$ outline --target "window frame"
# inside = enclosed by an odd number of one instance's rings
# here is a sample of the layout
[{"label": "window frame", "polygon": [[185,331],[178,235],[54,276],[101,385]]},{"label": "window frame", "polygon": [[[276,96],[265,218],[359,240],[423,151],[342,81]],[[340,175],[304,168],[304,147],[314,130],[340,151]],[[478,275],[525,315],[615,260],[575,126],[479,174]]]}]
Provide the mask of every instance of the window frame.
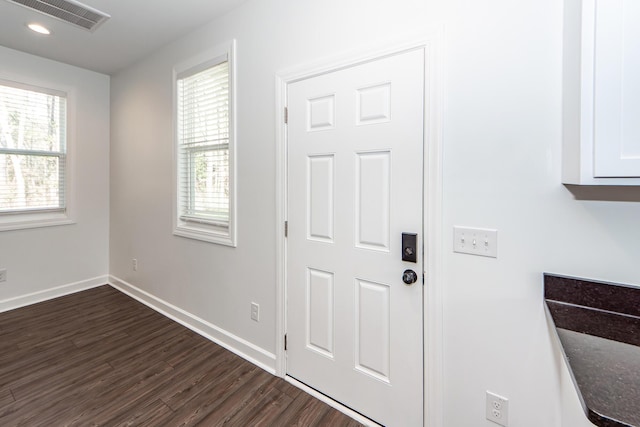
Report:
[{"label": "window frame", "polygon": [[76,94],[73,88],[63,86],[46,81],[40,81],[16,76],[0,74],[0,85],[63,97],[66,99],[66,126],[65,153],[64,194],[65,208],[39,208],[10,212],[0,212],[0,232],[53,226],[76,224],[75,209],[75,132],[76,110]]},{"label": "window frame", "polygon": [[[173,195],[173,235],[209,242],[227,246],[236,247],[237,236],[236,215],[237,198],[236,177],[236,89],[235,40],[231,40],[199,54],[174,66],[173,71]],[[187,218],[181,211],[180,153],[178,119],[178,81],[182,75],[195,73],[224,62],[225,58],[228,62],[229,84],[229,137],[228,141],[229,181],[229,206],[228,223],[225,225],[218,222],[194,217]]]}]

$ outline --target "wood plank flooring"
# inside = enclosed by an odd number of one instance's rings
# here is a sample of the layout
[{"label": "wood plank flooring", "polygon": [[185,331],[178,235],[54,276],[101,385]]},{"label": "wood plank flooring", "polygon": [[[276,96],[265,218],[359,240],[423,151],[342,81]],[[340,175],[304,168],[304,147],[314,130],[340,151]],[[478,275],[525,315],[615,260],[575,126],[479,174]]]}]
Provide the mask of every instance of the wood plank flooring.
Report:
[{"label": "wood plank flooring", "polygon": [[152,310],[109,286],[97,288],[0,314],[0,426],[250,426],[361,426],[357,422],[289,384]]}]

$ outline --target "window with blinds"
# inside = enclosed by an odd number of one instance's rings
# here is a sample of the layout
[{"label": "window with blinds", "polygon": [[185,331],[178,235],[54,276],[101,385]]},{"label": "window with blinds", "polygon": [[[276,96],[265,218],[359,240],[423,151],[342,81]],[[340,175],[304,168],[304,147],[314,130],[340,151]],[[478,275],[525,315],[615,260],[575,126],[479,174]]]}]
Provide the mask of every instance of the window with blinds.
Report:
[{"label": "window with blinds", "polygon": [[64,93],[8,82],[0,81],[0,216],[49,212],[64,212],[66,208],[66,198],[65,179],[67,166],[66,139],[67,100]]},{"label": "window with blinds", "polygon": [[187,237],[233,245],[233,193],[232,104],[232,94],[231,51],[210,60],[176,70],[175,90],[176,104],[176,148],[177,160],[176,171],[177,189],[176,212],[174,233]]}]

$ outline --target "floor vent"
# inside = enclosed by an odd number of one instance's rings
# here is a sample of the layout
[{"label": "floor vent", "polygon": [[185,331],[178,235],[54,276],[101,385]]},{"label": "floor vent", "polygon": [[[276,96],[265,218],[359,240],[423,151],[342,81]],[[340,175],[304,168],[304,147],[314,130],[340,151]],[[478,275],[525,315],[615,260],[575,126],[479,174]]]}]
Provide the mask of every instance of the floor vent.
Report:
[{"label": "floor vent", "polygon": [[76,26],[93,32],[96,28],[110,18],[109,15],[73,0],[6,0],[21,5],[66,22]]}]

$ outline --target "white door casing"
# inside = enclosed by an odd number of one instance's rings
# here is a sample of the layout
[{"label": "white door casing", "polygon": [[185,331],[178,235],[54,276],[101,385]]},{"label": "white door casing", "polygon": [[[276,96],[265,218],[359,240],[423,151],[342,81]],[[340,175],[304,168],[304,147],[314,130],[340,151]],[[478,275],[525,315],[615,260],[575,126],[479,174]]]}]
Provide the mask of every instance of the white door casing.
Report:
[{"label": "white door casing", "polygon": [[[424,50],[417,49],[290,83],[288,87],[288,163],[287,322],[287,374],[349,407],[385,425],[422,426],[423,405],[422,252],[416,264],[401,260],[401,232],[418,233],[418,248],[422,247],[422,218],[424,121]],[[405,269],[415,270],[420,280],[409,287],[402,282],[402,274]]]}]

